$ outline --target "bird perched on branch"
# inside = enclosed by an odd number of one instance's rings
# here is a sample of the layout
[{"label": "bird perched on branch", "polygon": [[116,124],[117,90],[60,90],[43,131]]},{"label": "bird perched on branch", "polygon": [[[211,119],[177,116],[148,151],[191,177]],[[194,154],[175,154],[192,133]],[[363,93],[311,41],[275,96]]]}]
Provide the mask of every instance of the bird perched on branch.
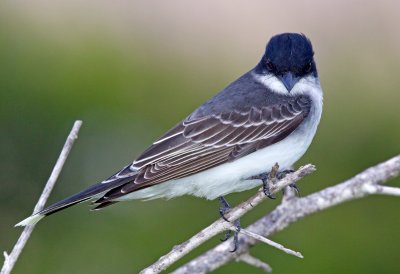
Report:
[{"label": "bird perched on branch", "polygon": [[117,202],[136,199],[172,198],[183,195],[192,195],[209,199],[219,198],[222,204],[220,211],[222,218],[229,206],[223,196],[233,192],[244,191],[264,184],[265,193],[269,196],[265,173],[277,162],[282,170],[288,170],[307,150],[316,132],[322,112],[323,98],[310,40],[305,35],[294,33],[282,33],[271,38],[261,59],[255,67],[233,82],[158,139],[135,160],[118,172],[107,179],[50,206],[20,222],[16,226],[24,226],[38,222],[44,217],[81,202],[91,200],[97,210]]}]

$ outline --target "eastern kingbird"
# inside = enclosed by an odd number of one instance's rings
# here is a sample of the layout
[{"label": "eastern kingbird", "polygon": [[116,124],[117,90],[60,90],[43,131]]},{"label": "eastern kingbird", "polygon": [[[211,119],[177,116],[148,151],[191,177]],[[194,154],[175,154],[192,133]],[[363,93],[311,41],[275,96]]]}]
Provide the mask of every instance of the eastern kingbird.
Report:
[{"label": "eastern kingbird", "polygon": [[230,193],[247,190],[263,184],[262,180],[253,179],[269,170],[275,163],[279,163],[281,169],[287,170],[303,155],[309,146],[316,132],[322,112],[323,98],[310,40],[305,35],[294,33],[284,33],[272,37],[260,62],[251,70],[232,83],[200,107],[157,140],[133,162],[109,178],[50,206],[20,222],[16,226],[24,226],[38,222],[44,217],[81,202],[92,199],[96,210],[120,201],[139,199],[171,198],[187,194],[210,199],[219,198],[224,203],[223,196]]}]

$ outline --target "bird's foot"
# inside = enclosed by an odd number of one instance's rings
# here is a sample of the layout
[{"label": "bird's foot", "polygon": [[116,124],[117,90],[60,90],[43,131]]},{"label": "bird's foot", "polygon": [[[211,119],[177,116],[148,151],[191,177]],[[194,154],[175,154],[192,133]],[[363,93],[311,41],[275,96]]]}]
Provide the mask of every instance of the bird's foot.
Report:
[{"label": "bird's foot", "polygon": [[[223,196],[220,196],[219,199],[221,206],[219,210],[219,215],[220,213],[221,218],[228,222],[230,222],[225,216],[225,215],[231,208],[229,204]],[[234,226],[236,227],[236,231],[233,234],[234,247],[232,251],[231,249],[231,252],[235,252],[237,250],[238,244],[238,235],[241,228],[240,223],[240,219],[238,219],[234,221]],[[231,230],[227,230],[223,239],[221,239],[221,241],[225,241],[230,238],[231,234]]]},{"label": "bird's foot", "polygon": [[277,173],[276,178],[280,180],[284,178],[286,175],[294,172],[294,170],[290,169],[286,170],[285,170]]},{"label": "bird's foot", "polygon": [[275,197],[270,190],[270,184],[271,184],[273,183],[269,181],[271,180],[266,179],[268,180],[263,180],[263,191],[266,196],[271,199],[276,199],[276,195]]},{"label": "bird's foot", "polygon": [[[276,177],[280,180],[284,178],[286,175],[294,172],[294,170],[290,169],[289,170],[285,170],[281,172],[278,172]],[[293,183],[288,186],[293,189],[298,196],[300,195],[300,190],[298,186],[297,187],[296,183]]]},{"label": "bird's foot", "polygon": [[255,176],[250,177],[250,179],[258,179],[262,181],[263,185],[263,191],[266,196],[271,199],[276,199],[276,198],[271,192],[270,187],[271,189],[270,185],[273,185],[274,182],[279,179],[278,174],[279,165],[276,163],[272,168],[270,172],[266,172]]},{"label": "bird's foot", "polygon": [[271,191],[270,190],[270,184],[272,183],[270,179],[270,172],[266,172],[255,176],[250,177],[250,179],[258,179],[262,181],[263,185],[263,191],[266,196],[271,199],[276,199],[276,197],[272,195]]},{"label": "bird's foot", "polygon": [[[272,168],[270,172],[266,172],[259,175],[253,176],[249,178],[252,179],[258,179],[262,181],[263,183],[263,191],[266,196],[271,199],[276,199],[276,198],[271,192],[271,185],[272,185],[278,180],[279,180],[283,179],[286,175],[294,172],[294,170],[290,169],[279,172],[278,173],[279,165],[276,163]],[[299,194],[299,189],[295,183],[294,183],[289,186],[292,188],[296,191],[297,194]]]}]

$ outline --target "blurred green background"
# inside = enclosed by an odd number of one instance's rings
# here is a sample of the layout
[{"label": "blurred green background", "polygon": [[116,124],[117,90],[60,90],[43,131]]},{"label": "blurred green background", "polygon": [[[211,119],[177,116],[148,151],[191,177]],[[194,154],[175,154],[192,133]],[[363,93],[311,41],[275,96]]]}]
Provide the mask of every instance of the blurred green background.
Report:
[{"label": "blurred green background", "polygon": [[[311,38],[325,96],[323,117],[315,141],[298,165],[310,162],[317,165],[318,171],[300,182],[301,194],[306,195],[342,181],[370,166],[400,153],[400,55],[399,2],[393,1],[213,1],[60,1],[41,0],[37,1],[1,1],[0,6],[0,190],[0,249],[10,251],[21,231],[12,226],[31,213],[67,135],[75,119],[83,119],[84,125],[49,202],[54,202],[105,178],[132,160],[156,138],[225,86],[257,63],[269,38],[279,32],[303,32]],[[83,204],[53,216],[38,225],[15,268],[14,273],[135,273],[213,221],[218,217],[218,202],[191,197],[183,197],[172,200],[120,203],[99,212],[90,212],[88,206]],[[300,260],[262,244],[253,249],[252,253],[271,264],[275,273],[400,273],[399,254],[400,238],[399,197],[370,197],[341,205],[304,219],[271,238],[303,253],[306,259]],[[244,227],[279,205],[277,200],[266,202],[242,219]],[[242,263],[232,262],[215,273],[263,273]],[[181,264],[219,243],[219,239],[215,238],[186,257]],[[244,193],[230,195],[228,199],[233,205],[253,194],[252,190]],[[390,184],[400,185],[399,178]]]}]

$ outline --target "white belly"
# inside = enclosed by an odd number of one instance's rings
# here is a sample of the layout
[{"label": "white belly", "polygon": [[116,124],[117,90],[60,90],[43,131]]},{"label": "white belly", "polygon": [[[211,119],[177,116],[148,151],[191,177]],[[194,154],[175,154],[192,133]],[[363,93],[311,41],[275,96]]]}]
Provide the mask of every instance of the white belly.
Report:
[{"label": "white belly", "polygon": [[300,84],[297,92],[308,93],[311,97],[313,102],[309,116],[303,122],[295,131],[283,140],[232,162],[226,163],[221,165],[184,178],[169,181],[128,194],[117,199],[119,201],[134,199],[140,199],[171,198],[184,195],[192,195],[209,199],[213,199],[234,192],[242,191],[253,188],[262,184],[261,180],[247,180],[247,178],[267,172],[269,172],[274,164],[278,163],[281,170],[290,169],[295,162],[306,152],[314,136],[321,117],[322,109],[322,94],[319,85],[310,87],[308,82],[306,87]]}]

